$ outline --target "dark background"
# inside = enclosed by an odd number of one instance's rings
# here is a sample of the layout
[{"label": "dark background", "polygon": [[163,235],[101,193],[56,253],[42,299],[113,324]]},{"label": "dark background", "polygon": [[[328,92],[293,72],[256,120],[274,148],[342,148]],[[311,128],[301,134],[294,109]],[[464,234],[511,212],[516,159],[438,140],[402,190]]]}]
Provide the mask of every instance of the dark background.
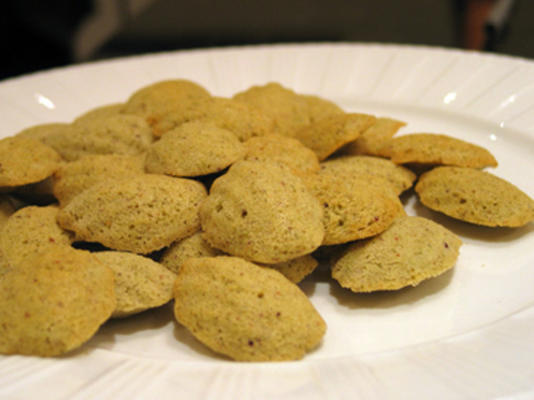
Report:
[{"label": "dark background", "polygon": [[512,6],[503,30],[487,31],[484,24],[499,0],[303,0],[273,0],[266,2],[243,0],[214,1],[200,0],[191,2],[168,0],[8,0],[3,2],[3,11],[0,15],[1,43],[0,79],[49,68],[118,56],[160,51],[245,44],[326,41],[350,41],[418,44],[480,50],[530,58],[534,58],[534,0],[508,1]]}]

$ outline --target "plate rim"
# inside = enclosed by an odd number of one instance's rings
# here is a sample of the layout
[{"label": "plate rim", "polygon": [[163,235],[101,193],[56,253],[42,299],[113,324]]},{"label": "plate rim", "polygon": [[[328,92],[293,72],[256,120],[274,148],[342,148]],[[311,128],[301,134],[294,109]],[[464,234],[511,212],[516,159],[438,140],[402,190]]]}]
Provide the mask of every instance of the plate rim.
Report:
[{"label": "plate rim", "polygon": [[[285,43],[216,47],[166,51],[116,57],[102,60],[98,60],[72,65],[57,67],[8,78],[0,81],[0,88],[7,84],[16,83],[28,78],[42,78],[68,70],[89,67],[103,67],[114,63],[138,59],[161,58],[170,57],[178,55],[225,53],[236,51],[242,52],[251,50],[272,49],[297,49],[329,47],[339,48],[344,47],[354,47],[369,48],[374,47],[392,50],[407,50],[447,52],[448,54],[469,55],[475,55],[490,60],[501,60],[528,65],[534,68],[534,60],[509,55],[488,53],[436,46],[387,43],[369,42],[311,42],[309,43]],[[529,323],[534,327],[534,306],[528,304],[525,308],[475,329],[467,332],[460,333],[447,337],[395,349],[390,349],[356,355],[341,356],[343,364],[363,360],[363,365],[373,365],[372,357],[384,358],[404,352],[412,352],[425,351],[429,349],[436,351],[433,347],[443,341],[461,341],[467,336],[484,334],[484,332],[512,317],[516,318],[518,314],[528,314]],[[310,369],[311,376],[327,376],[326,372],[318,372],[317,369],[322,369],[317,364],[323,363],[325,359],[314,359],[303,362]],[[283,364],[285,369],[291,369],[295,367],[295,363]],[[330,394],[335,393],[325,390],[327,396],[323,397],[328,399]],[[534,393],[534,383],[529,389],[529,393]],[[261,369],[262,363],[257,363],[256,367]],[[533,135],[527,132],[528,137],[532,139]],[[377,373],[379,372],[371,366],[370,369]],[[227,364],[234,368],[233,362]],[[527,349],[531,351],[532,346]],[[435,387],[439,386],[434,382]],[[418,369],[410,369],[414,371]]]}]

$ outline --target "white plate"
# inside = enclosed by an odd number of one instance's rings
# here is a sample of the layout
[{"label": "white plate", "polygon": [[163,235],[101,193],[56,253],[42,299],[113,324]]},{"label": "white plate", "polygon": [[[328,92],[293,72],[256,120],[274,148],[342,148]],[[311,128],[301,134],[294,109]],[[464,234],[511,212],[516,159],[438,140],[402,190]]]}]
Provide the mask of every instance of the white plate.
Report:
[{"label": "white plate", "polygon": [[[325,271],[301,284],[329,325],[322,346],[301,361],[282,363],[238,363],[224,360],[204,348],[173,320],[168,307],[127,320],[110,322],[84,347],[68,356],[51,359],[14,356],[0,358],[0,397],[12,399],[145,399],[198,398],[241,399],[434,398],[532,398],[534,394],[534,224],[518,229],[492,229],[472,226],[426,211],[413,199],[406,205],[409,213],[432,217],[460,235],[464,242],[456,268],[441,277],[399,292],[364,295],[351,294],[330,281]],[[346,109],[400,118],[408,123],[401,133],[421,131],[449,134],[487,147],[501,163],[493,172],[509,180],[534,197],[534,63],[526,60],[434,48],[361,44],[322,44],[249,47],[167,53],[107,61],[38,73],[0,83],[1,136],[8,136],[32,124],[69,120],[92,107],[125,100],[135,89],[155,81],[171,78],[187,78],[202,84],[215,95],[229,96],[252,85],[275,80],[300,92],[317,94],[333,100]]]}]

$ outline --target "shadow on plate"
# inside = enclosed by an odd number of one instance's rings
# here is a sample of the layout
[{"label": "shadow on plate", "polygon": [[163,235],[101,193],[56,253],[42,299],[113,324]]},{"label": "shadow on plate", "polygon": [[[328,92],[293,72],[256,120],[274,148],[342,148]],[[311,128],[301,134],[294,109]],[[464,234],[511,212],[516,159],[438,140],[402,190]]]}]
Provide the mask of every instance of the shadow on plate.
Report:
[{"label": "shadow on plate", "polygon": [[451,281],[454,273],[454,268],[439,276],[425,281],[414,287],[408,287],[394,291],[382,291],[370,293],[355,293],[343,288],[334,279],[330,280],[330,293],[337,301],[341,305],[353,309],[369,308],[376,309],[383,309],[392,308],[401,305],[411,305],[437,293],[447,287]]},{"label": "shadow on plate", "polygon": [[196,339],[185,327],[181,325],[176,321],[174,324],[174,329],[173,333],[176,340],[185,346],[186,346],[192,351],[200,355],[214,359],[224,361],[229,361],[229,358],[223,356],[211,350],[206,346]]},{"label": "shadow on plate", "polygon": [[308,276],[302,281],[298,285],[307,297],[311,297],[315,292],[317,283],[329,283],[332,279],[330,276],[330,264],[326,261],[322,261],[316,269]]},{"label": "shadow on plate", "polygon": [[171,302],[163,306],[145,311],[128,317],[111,319],[101,326],[98,333],[86,344],[91,347],[95,347],[110,348],[116,341],[116,335],[126,336],[143,331],[158,330],[172,322],[174,319]]},{"label": "shadow on plate", "polygon": [[455,219],[444,214],[432,210],[426,207],[421,202],[417,201],[414,204],[414,210],[417,216],[430,219],[442,225],[456,234],[465,238],[496,243],[507,243],[518,239],[534,231],[534,224],[530,223],[522,227],[515,228],[501,227],[487,227],[473,224]]}]

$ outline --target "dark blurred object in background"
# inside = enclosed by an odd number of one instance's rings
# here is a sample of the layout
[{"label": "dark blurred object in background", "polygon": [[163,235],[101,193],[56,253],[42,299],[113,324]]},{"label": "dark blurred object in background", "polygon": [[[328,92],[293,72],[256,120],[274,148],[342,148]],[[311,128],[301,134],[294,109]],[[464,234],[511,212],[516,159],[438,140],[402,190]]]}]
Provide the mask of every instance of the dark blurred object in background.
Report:
[{"label": "dark blurred object in background", "polygon": [[92,0],[52,0],[48,1],[30,0],[9,0],[1,2],[2,11],[0,15],[0,50],[2,55],[0,63],[0,79],[56,66],[69,64],[73,61],[71,39],[83,19],[92,12],[93,4]]},{"label": "dark blurred object in background", "polygon": [[0,65],[0,79],[57,66],[112,57],[150,52],[205,47],[248,44],[326,41],[348,41],[416,44],[485,50],[530,58],[534,58],[534,25],[531,20],[534,13],[534,1],[524,0],[361,0],[357,1],[345,0],[272,0],[268,2],[254,2],[247,0],[200,0],[189,2],[170,0],[8,0],[3,2],[0,27],[2,36],[2,61]]}]

